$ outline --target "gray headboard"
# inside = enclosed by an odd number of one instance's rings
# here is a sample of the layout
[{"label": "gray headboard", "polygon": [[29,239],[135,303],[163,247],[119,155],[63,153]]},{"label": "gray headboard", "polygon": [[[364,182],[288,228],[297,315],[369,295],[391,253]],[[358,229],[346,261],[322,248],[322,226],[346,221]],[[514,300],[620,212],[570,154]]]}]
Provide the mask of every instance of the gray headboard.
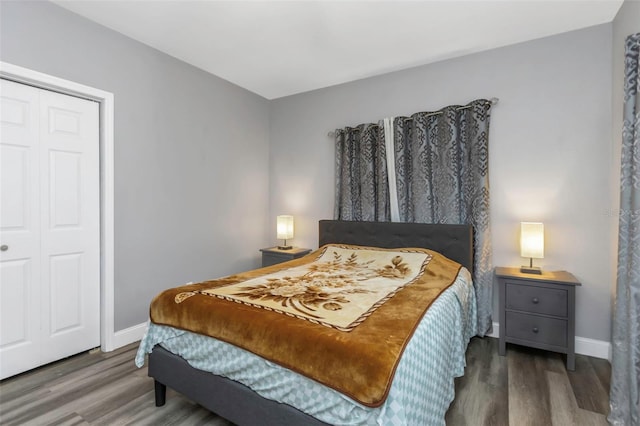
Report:
[{"label": "gray headboard", "polygon": [[436,251],[466,267],[473,274],[473,230],[471,225],[426,224],[416,223],[376,222],[325,220],[320,220],[319,225],[319,246],[332,243],[370,246],[387,248],[414,247],[426,248]]}]

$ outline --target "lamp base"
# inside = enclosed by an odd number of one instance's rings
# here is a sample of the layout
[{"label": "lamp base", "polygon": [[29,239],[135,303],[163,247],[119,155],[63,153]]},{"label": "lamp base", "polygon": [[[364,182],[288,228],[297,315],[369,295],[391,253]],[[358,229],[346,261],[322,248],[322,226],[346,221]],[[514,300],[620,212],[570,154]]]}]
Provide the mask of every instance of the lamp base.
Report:
[{"label": "lamp base", "polygon": [[542,273],[542,271],[540,267],[526,266],[521,266],[520,271],[522,273],[532,274],[536,274],[541,275]]},{"label": "lamp base", "polygon": [[278,246],[277,248],[280,250],[290,250],[294,247],[290,245],[286,246]]}]

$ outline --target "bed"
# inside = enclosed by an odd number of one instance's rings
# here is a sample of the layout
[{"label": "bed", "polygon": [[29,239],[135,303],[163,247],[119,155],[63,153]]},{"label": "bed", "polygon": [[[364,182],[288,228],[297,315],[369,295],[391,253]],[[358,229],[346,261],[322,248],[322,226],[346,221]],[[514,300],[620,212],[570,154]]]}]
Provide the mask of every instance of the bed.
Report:
[{"label": "bed", "polygon": [[[238,425],[315,425],[338,424],[418,424],[444,424],[444,414],[453,399],[453,378],[463,374],[466,345],[475,332],[475,294],[469,278],[473,268],[472,226],[370,222],[352,222],[324,220],[319,222],[319,248],[332,243],[387,248],[420,247],[434,250],[464,266],[452,286],[440,294],[415,330],[398,365],[386,400],[382,404],[372,408],[308,378],[221,341],[183,330],[152,324],[140,345],[136,361],[139,366],[143,363],[145,354],[149,353],[149,376],[154,378],[156,406],[164,406],[167,386]],[[217,365],[228,363],[228,370],[217,372]],[[215,359],[209,358],[209,351],[215,352]]]}]

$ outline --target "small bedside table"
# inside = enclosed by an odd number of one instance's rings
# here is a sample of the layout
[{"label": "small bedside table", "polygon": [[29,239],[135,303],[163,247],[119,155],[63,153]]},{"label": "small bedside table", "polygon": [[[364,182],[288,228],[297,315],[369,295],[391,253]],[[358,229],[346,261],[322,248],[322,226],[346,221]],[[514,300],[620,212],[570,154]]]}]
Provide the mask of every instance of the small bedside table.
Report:
[{"label": "small bedside table", "polygon": [[295,247],[291,249],[287,250],[282,250],[275,247],[260,249],[262,253],[262,267],[270,266],[287,261],[299,258],[311,252],[311,249],[299,248]]},{"label": "small bedside table", "polygon": [[544,271],[541,275],[521,273],[519,268],[496,267],[495,272],[499,285],[500,326],[499,331],[499,354],[505,356],[507,342],[567,354],[567,370],[575,370],[575,288],[581,284],[573,275],[565,271]]}]

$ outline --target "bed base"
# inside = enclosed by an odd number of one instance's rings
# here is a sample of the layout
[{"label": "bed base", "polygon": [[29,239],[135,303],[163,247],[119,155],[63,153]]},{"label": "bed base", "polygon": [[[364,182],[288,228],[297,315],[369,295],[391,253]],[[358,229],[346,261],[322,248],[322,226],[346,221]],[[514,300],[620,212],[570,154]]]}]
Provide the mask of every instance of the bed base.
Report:
[{"label": "bed base", "polygon": [[248,387],[229,379],[191,367],[184,359],[159,346],[155,346],[149,357],[149,370],[148,375],[154,378],[155,384],[155,402],[157,407],[165,405],[167,386],[184,395],[195,402],[226,419],[238,425],[326,426],[328,425],[288,405],[263,398]]},{"label": "bed base", "polygon": [[[148,375],[155,379],[155,396],[156,406],[161,406],[165,404],[167,386],[222,417],[238,425],[291,426],[327,426],[327,424],[286,404],[279,403],[262,397],[248,387],[229,379],[191,367],[185,360],[159,346],[155,346],[149,357]],[[473,231],[471,225],[449,225],[381,222],[358,222],[327,220],[320,220],[319,225],[319,246],[330,243],[374,246],[387,248],[414,247],[428,248],[437,251],[473,271]]]}]

